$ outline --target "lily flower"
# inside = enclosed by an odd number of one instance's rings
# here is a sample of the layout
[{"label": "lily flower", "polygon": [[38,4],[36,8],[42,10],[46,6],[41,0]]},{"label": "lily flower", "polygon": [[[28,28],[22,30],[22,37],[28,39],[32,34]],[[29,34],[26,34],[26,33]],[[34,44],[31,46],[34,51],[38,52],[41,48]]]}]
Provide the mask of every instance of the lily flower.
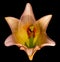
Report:
[{"label": "lily flower", "polygon": [[5,17],[6,20],[11,29],[12,33],[10,36],[8,36],[4,43],[6,47],[7,45],[7,47],[10,46],[15,45],[19,47],[21,49],[19,50],[24,50],[27,54],[30,60],[32,60],[34,55],[36,52],[36,51],[41,49],[42,47],[47,46],[55,46],[55,42],[51,39],[49,37],[46,33],[47,28],[52,16],[53,15],[47,15],[37,20],[35,19],[32,8],[30,4],[31,3],[27,3],[24,11],[21,17],[19,18],[21,19],[19,19],[12,17]]}]

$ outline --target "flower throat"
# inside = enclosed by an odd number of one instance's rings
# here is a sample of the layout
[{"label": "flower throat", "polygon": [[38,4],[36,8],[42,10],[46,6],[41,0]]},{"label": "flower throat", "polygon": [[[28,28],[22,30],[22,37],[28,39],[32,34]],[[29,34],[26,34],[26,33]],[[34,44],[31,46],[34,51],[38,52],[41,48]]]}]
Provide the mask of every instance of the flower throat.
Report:
[{"label": "flower throat", "polygon": [[35,29],[33,25],[32,25],[28,27],[27,32],[29,40],[29,46],[26,44],[27,47],[31,48],[35,47],[35,44],[33,44],[34,39],[35,35]]}]

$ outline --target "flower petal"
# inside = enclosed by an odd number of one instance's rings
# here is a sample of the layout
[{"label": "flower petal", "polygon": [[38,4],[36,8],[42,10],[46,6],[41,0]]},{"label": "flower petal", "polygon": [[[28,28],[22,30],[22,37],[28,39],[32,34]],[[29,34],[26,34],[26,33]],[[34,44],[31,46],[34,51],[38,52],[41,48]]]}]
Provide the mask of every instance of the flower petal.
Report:
[{"label": "flower petal", "polygon": [[21,29],[17,31],[19,32],[16,32],[14,36],[16,41],[16,43],[18,43],[24,45],[25,45],[25,43],[29,44],[29,40],[26,30],[23,29],[23,28],[19,28]]},{"label": "flower petal", "polygon": [[43,17],[38,20],[38,21],[43,29],[46,31],[47,28],[49,23],[52,16],[53,15],[47,15]]},{"label": "flower petal", "polygon": [[34,55],[38,49],[39,50],[40,50],[39,46],[37,46],[34,48],[28,48],[23,46],[19,48],[21,49],[19,50],[23,50],[27,53],[29,60],[32,60]]},{"label": "flower petal", "polygon": [[46,40],[45,37],[44,31],[40,25],[40,24],[37,20],[34,25],[35,29],[35,33],[34,42],[33,43],[37,45],[41,46],[41,43],[42,45],[45,41]]},{"label": "flower petal", "polygon": [[11,34],[10,36],[8,36],[4,43],[6,47],[7,46],[11,46],[16,44],[15,43]]},{"label": "flower petal", "polygon": [[34,54],[39,50],[41,49],[37,46],[36,47],[29,50],[29,48],[26,52],[29,58],[29,60],[33,60]]},{"label": "flower petal", "polygon": [[[22,22],[21,22],[25,29],[26,27],[26,29],[35,22],[35,18],[33,13],[31,5],[28,3],[27,4],[23,13],[20,19]],[[20,24],[20,26],[21,26],[21,25]]]},{"label": "flower petal", "polygon": [[13,33],[14,32],[17,30],[18,22],[19,20],[17,18],[11,17],[5,17],[6,20],[10,27]]},{"label": "flower petal", "polygon": [[32,8],[33,7],[29,4],[31,3],[27,3],[24,11],[21,17],[22,19],[22,17],[27,15],[33,17],[33,19],[35,19],[34,16]]},{"label": "flower petal", "polygon": [[41,47],[48,46],[55,46],[56,44],[52,39],[48,38],[47,39],[47,43],[41,45]]},{"label": "flower petal", "polygon": [[[39,45],[40,49],[41,48],[45,46],[55,46],[55,42],[47,36],[46,32],[43,30],[39,22],[37,21],[36,20],[35,26],[36,30],[35,41],[34,42],[38,45]],[[37,41],[37,39],[38,39],[38,40]],[[37,42],[38,43],[36,43],[36,42]]]}]

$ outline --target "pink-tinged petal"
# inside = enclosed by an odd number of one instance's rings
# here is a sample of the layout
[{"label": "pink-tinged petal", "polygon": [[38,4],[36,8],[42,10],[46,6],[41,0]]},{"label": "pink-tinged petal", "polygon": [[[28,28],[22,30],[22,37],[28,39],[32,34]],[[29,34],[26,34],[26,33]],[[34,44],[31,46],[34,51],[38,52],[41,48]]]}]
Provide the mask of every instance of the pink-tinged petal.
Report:
[{"label": "pink-tinged petal", "polygon": [[21,17],[22,18],[24,16],[31,16],[34,20],[35,18],[33,12],[32,7],[30,3],[27,3],[24,11]]},{"label": "pink-tinged petal", "polygon": [[35,53],[39,50],[41,49],[37,46],[35,48],[27,49],[26,52],[28,56],[29,60],[31,60],[32,61]]},{"label": "pink-tinged petal", "polygon": [[4,43],[6,47],[7,46],[10,46],[15,45],[15,41],[14,43],[13,36],[11,35],[9,36],[8,36]]},{"label": "pink-tinged petal", "polygon": [[[22,25],[25,29],[26,29],[35,22],[35,18],[33,12],[31,5],[28,3],[27,3],[24,11],[20,19],[21,21],[22,22],[18,24],[23,24]],[[19,26],[20,28],[21,25]]]},{"label": "pink-tinged petal", "polygon": [[48,46],[55,46],[56,44],[52,39],[48,38],[47,37],[47,41],[46,39],[47,43],[42,44],[41,47]]},{"label": "pink-tinged petal", "polygon": [[21,28],[26,29],[26,31],[28,27],[34,24],[35,21],[34,20],[31,16],[25,16],[20,19],[22,21],[19,21],[19,23],[18,27]]},{"label": "pink-tinged petal", "polygon": [[39,46],[37,46],[34,48],[28,48],[24,46],[23,46],[19,48],[21,49],[19,50],[23,50],[27,53],[29,60],[33,60],[33,57],[37,50],[40,50]]},{"label": "pink-tinged petal", "polygon": [[17,18],[11,17],[5,17],[6,20],[12,31],[13,32],[15,32],[17,30],[18,22],[19,20]]},{"label": "pink-tinged petal", "polygon": [[38,21],[43,29],[46,31],[47,28],[50,21],[52,17],[52,15],[47,15],[43,17],[38,20]]}]

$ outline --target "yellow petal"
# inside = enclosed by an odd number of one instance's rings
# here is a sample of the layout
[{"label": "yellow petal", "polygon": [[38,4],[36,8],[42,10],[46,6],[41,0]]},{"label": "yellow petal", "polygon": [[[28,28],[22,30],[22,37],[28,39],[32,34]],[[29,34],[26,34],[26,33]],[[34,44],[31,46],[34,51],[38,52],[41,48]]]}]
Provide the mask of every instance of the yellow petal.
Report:
[{"label": "yellow petal", "polygon": [[39,44],[39,41],[41,44],[41,40],[40,42],[42,35],[43,31],[41,27],[39,22],[37,20],[34,25],[35,29],[35,35],[33,44],[36,44],[34,43]]},{"label": "yellow petal", "polygon": [[25,30],[22,28],[21,27],[19,32],[18,30],[15,34],[15,38],[17,43],[24,45],[26,44],[24,43],[30,44],[28,43],[29,41],[29,40],[26,30]]},{"label": "yellow petal", "polygon": [[35,42],[37,46],[38,44],[41,48],[42,44],[44,46],[51,46],[55,45],[55,42],[53,40],[49,39],[49,38],[46,33],[43,29],[38,21],[36,21],[35,25],[36,31],[35,33],[34,44]]}]

